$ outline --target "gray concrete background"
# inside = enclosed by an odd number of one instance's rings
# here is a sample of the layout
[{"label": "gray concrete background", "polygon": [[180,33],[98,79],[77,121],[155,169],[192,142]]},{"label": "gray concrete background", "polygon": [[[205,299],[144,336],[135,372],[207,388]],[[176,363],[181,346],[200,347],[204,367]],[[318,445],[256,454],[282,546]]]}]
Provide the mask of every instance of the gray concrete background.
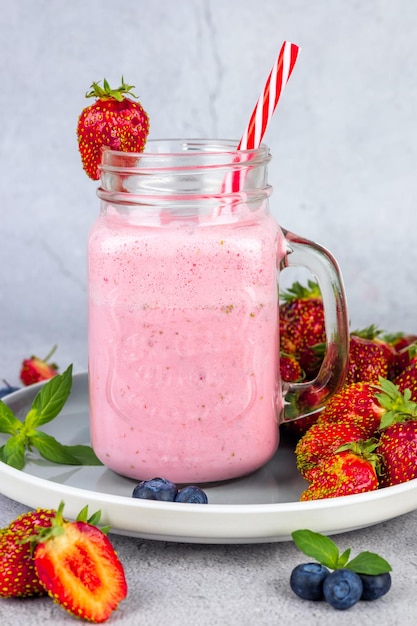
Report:
[{"label": "gray concrete background", "polygon": [[0,118],[2,122],[0,149],[2,186],[0,266],[1,274],[0,375],[12,378],[26,352],[44,355],[54,343],[60,345],[55,359],[63,366],[72,361],[75,369],[86,369],[86,236],[99,208],[95,184],[82,171],[77,149],[75,129],[79,112],[88,102],[83,96],[93,80],[105,78],[116,84],[122,75],[133,84],[151,118],[151,137],[211,136],[239,138],[283,40],[295,41],[302,49],[297,65],[265,138],[273,154],[269,177],[275,191],[270,205],[280,224],[328,247],[337,258],[343,272],[352,324],[355,328],[375,323],[387,330],[417,331],[416,246],[417,85],[415,63],[417,52],[417,13],[414,0],[291,0],[178,0],[171,2],[144,0],[17,0],[4,4],[0,13]]},{"label": "gray concrete background", "polygon": [[[0,377],[16,383],[21,359],[34,351],[42,357],[55,342],[59,345],[56,359],[63,368],[72,361],[75,370],[86,370],[86,237],[99,208],[94,184],[82,172],[74,133],[78,114],[87,103],[83,96],[93,80],[119,81],[121,74],[133,84],[151,118],[151,137],[197,136],[239,137],[284,38],[303,47],[297,65],[265,139],[274,155],[269,174],[274,191],[271,207],[281,225],[321,243],[337,256],[344,276],[353,327],[376,323],[387,330],[417,331],[416,247],[417,83],[417,14],[415,0],[171,0],[15,0],[3,4],[0,13],[0,151],[2,184],[0,265],[1,271]],[[339,536],[342,548],[379,551],[394,566],[394,583],[390,594],[377,603],[358,605],[346,614],[335,613],[329,606],[301,602],[288,590],[289,571],[303,558],[291,543],[247,546],[199,546],[150,542],[116,536],[115,545],[126,567],[130,588],[129,598],[110,622],[125,625],[195,624],[234,626],[289,624],[377,623],[386,626],[415,624],[417,613],[414,597],[417,574],[415,559],[416,512],[374,527]],[[75,621],[47,600],[1,601],[1,625],[71,624]],[[2,526],[25,507],[0,496],[0,521]]]}]

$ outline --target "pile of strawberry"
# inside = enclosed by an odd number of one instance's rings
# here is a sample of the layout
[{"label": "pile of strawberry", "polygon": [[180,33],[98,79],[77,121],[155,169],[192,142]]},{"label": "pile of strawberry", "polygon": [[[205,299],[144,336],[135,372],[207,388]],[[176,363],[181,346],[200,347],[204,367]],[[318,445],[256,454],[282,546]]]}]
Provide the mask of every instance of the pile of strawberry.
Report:
[{"label": "pile of strawberry", "polygon": [[[297,466],[301,474],[310,484],[301,496],[301,501],[341,496],[379,489],[417,478],[417,336],[402,333],[384,334],[373,325],[368,328],[350,333],[348,374],[343,389],[332,398],[321,413],[302,418],[289,425],[289,429],[299,437],[295,450]],[[280,310],[281,374],[283,379],[292,382],[314,378],[321,364],[325,339],[325,329],[322,300],[317,284],[310,280],[306,288],[296,282],[283,296]]]},{"label": "pile of strawberry", "polygon": [[75,522],[68,521],[63,516],[63,502],[57,510],[41,509],[23,514],[9,524],[9,526],[0,530],[0,597],[9,598],[40,596],[47,594],[66,611],[80,618],[97,623],[105,622],[127,594],[127,587],[123,568],[106,533],[108,529],[100,529],[96,526],[100,516],[98,512],[87,519],[88,511],[86,506],[80,513]]}]

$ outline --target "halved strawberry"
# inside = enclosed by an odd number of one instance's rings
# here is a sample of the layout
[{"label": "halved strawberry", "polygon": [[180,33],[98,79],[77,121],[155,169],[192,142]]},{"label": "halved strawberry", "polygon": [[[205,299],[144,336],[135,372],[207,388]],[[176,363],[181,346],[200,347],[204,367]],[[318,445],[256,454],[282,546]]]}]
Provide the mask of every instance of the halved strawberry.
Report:
[{"label": "halved strawberry", "polygon": [[37,545],[34,552],[34,561],[38,576],[49,595],[68,612],[78,617],[98,623],[106,621],[112,612],[127,595],[127,587],[123,567],[109,539],[100,529],[85,521],[68,522],[62,518],[62,504],[58,510],[49,530],[41,531],[36,539]]}]

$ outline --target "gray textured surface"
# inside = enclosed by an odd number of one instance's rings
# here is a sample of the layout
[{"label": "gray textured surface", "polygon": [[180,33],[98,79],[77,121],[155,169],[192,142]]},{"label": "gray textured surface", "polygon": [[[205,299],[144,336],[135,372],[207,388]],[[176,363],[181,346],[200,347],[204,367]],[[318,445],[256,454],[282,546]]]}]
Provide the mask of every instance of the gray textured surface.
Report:
[{"label": "gray textured surface", "polygon": [[[412,625],[416,623],[417,611],[414,592],[417,582],[417,569],[415,557],[415,530],[417,522],[417,513],[412,513],[377,526],[334,537],[341,550],[352,547],[352,555],[362,550],[376,551],[388,559],[393,567],[393,583],[389,594],[375,602],[361,602],[346,612],[336,611],[325,603],[306,602],[296,597],[289,587],[289,576],[293,567],[305,559],[292,543],[245,545],[199,545],[144,541],[112,535],[111,539],[125,567],[129,589],[128,597],[112,615],[108,623],[123,626],[159,626],[163,624],[178,626],[200,624],[204,626],[271,626],[292,624],[302,626],[307,623],[315,625],[351,624],[353,619],[357,624],[377,624],[381,626]],[[1,626],[40,626],[50,621],[58,626],[65,626],[76,622],[48,599],[0,600]],[[0,500],[1,506],[0,522],[5,523],[24,508],[10,501]]]},{"label": "gray textured surface", "polygon": [[[76,118],[86,102],[83,95],[92,81],[106,77],[114,84],[123,72],[126,80],[133,83],[151,117],[151,136],[240,136],[283,39],[290,39],[303,47],[296,69],[265,139],[274,153],[269,175],[274,188],[272,210],[281,224],[328,247],[337,256],[344,276],[352,324],[356,328],[375,322],[387,330],[417,331],[416,242],[417,85],[415,61],[417,50],[417,14],[414,0],[331,0],[257,0],[178,0],[174,2],[93,0],[16,0],[3,5],[0,15],[0,91],[2,203],[0,261],[1,272],[0,377],[16,383],[21,359],[29,353],[46,354],[55,342],[59,347],[56,359],[62,367],[72,362],[76,371],[86,369],[86,315],[85,244],[88,230],[98,210],[94,184],[81,171],[75,137]],[[389,624],[414,624],[417,616],[414,594],[417,577],[414,542],[417,514],[413,513],[377,527],[339,537],[344,547],[379,550],[395,566],[392,592],[378,603],[358,605],[346,614],[337,614],[325,605],[310,605],[297,600],[288,589],[289,572],[301,557],[291,544],[247,546],[193,546],[146,542],[117,537],[114,542],[127,568],[131,594],[110,623],[127,625],[148,624],[257,625],[348,622]],[[74,622],[47,600],[0,602],[1,626]],[[0,496],[0,516],[3,524],[23,508]]]}]

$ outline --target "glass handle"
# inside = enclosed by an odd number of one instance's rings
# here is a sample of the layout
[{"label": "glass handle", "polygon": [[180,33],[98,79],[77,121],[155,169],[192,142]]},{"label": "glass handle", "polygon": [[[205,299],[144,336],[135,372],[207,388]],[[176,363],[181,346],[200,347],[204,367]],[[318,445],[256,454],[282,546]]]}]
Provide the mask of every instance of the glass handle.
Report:
[{"label": "glass handle", "polygon": [[345,294],[341,274],[337,263],[333,256],[323,247],[282,228],[287,244],[288,251],[281,263],[281,270],[290,267],[303,267],[310,271],[317,281],[320,288],[323,302],[326,333],[326,348],[321,367],[315,379],[311,381],[298,383],[289,383],[283,382],[283,390],[284,408],[282,421],[287,421],[310,414],[322,409],[331,396],[341,388],[345,381],[348,364],[349,336],[349,326]]}]

